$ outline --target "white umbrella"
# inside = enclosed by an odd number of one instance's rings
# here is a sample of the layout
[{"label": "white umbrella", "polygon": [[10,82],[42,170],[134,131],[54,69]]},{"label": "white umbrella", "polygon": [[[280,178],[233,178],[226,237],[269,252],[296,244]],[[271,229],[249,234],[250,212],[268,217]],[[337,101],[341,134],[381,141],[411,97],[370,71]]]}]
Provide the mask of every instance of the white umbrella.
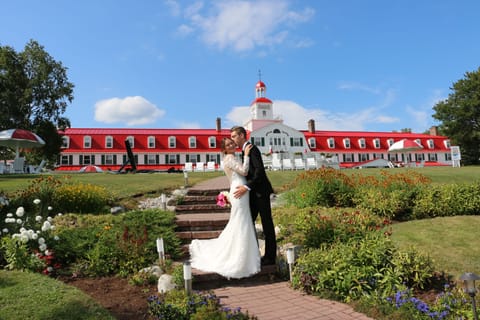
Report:
[{"label": "white umbrella", "polygon": [[[414,140],[407,139],[403,139],[394,143],[389,147],[388,152],[395,153],[403,153],[405,154],[409,152],[416,151],[423,149],[423,146],[422,146]],[[405,157],[405,161],[407,161],[406,156]]]},{"label": "white umbrella", "polygon": [[94,165],[87,165],[83,167],[79,170],[79,172],[84,173],[99,173],[104,171],[99,167]]},{"label": "white umbrella", "polygon": [[40,137],[34,133],[30,131],[22,129],[8,129],[0,132],[0,146],[4,146],[8,147],[15,148],[16,152],[15,158],[19,158],[19,148],[37,148],[41,147],[45,145],[45,141]]}]

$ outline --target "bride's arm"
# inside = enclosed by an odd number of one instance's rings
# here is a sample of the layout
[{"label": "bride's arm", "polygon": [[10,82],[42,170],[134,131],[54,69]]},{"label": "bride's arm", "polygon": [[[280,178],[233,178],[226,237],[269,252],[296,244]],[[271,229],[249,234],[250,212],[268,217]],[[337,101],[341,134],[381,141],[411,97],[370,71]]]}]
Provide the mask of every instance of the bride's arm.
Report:
[{"label": "bride's arm", "polygon": [[233,155],[229,155],[225,157],[224,162],[224,166],[229,168],[233,171],[237,172],[241,175],[246,176],[248,173],[249,163],[250,159],[248,155],[245,155],[243,164],[239,163],[241,162],[236,161]]}]

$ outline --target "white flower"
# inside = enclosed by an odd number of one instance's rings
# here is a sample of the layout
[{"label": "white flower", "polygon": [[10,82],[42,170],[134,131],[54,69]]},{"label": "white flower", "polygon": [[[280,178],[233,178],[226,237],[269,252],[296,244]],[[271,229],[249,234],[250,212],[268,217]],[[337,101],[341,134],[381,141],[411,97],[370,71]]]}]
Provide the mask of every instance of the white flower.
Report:
[{"label": "white flower", "polygon": [[55,225],[53,225],[49,228],[53,231],[56,229]]},{"label": "white flower", "polygon": [[53,218],[49,216],[47,219],[50,223],[53,221]]},{"label": "white flower", "polygon": [[40,199],[36,199],[32,202],[37,205],[41,203],[41,200]]},{"label": "white flower", "polygon": [[18,207],[16,211],[17,218],[18,217],[22,217],[24,215],[25,211],[23,207]]},{"label": "white flower", "polygon": [[20,235],[20,238],[21,242],[26,243],[30,240],[29,239],[27,235]]},{"label": "white flower", "polygon": [[51,225],[49,221],[45,221],[42,226],[41,229],[41,230],[45,232],[46,231],[50,230],[51,229]]},{"label": "white flower", "polygon": [[43,218],[41,217],[43,216],[36,216],[35,218],[36,222],[41,222]]},{"label": "white flower", "polygon": [[48,268],[47,266],[47,270],[48,272],[52,272],[53,271],[53,267],[49,266]]},{"label": "white flower", "polygon": [[17,219],[16,222],[18,224],[22,224],[23,223],[22,219]]},{"label": "white flower", "polygon": [[39,246],[39,250],[41,251],[45,251],[47,249],[47,245],[46,244],[42,244]]},{"label": "white flower", "polygon": [[[58,236],[54,236],[54,239],[55,241],[59,241],[60,238]],[[7,229],[7,231],[8,231],[8,230]]]},{"label": "white flower", "polygon": [[38,242],[40,245],[45,244],[45,239],[43,237],[39,237],[41,238],[38,238]]},{"label": "white flower", "polygon": [[38,239],[38,234],[37,233],[33,233],[31,236],[31,239],[36,240]]},{"label": "white flower", "polygon": [[5,228],[1,231],[4,233],[8,233],[10,231],[6,228]]},{"label": "white flower", "polygon": [[47,209],[50,211],[54,209],[50,206],[49,205]]},{"label": "white flower", "polygon": [[7,213],[7,217],[10,217],[8,218],[13,217],[13,214],[11,213]]},{"label": "white flower", "polygon": [[61,213],[56,214],[59,216],[60,216],[64,215]]},{"label": "white flower", "polygon": [[19,232],[20,230],[20,234],[21,233],[25,232],[27,230],[23,227],[21,228],[20,228]]}]

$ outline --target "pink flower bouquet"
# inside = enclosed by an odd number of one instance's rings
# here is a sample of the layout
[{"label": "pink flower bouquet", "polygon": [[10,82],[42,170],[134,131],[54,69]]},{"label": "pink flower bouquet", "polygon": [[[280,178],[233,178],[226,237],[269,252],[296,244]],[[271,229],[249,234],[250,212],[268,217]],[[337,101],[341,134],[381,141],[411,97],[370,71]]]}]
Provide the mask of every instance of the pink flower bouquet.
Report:
[{"label": "pink flower bouquet", "polygon": [[217,205],[221,207],[228,207],[230,204],[228,197],[229,197],[229,193],[226,191],[222,191],[217,195],[216,200]]}]

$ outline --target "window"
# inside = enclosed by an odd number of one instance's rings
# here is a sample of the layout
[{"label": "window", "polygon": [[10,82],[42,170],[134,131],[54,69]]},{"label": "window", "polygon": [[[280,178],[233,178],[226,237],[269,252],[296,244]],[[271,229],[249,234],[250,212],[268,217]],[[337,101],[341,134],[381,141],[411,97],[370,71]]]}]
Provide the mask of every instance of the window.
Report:
[{"label": "window", "polygon": [[175,136],[171,136],[168,138],[168,142],[169,148],[176,148],[176,138]]},{"label": "window", "polygon": [[257,146],[264,146],[265,144],[265,139],[262,137],[252,137],[251,139],[251,143]]},{"label": "window", "polygon": [[104,155],[102,155],[102,164],[109,165],[115,165],[116,163],[116,155],[108,154]]},{"label": "window", "polygon": [[421,146],[422,146],[421,141],[420,139],[415,139],[415,143],[416,142]]},{"label": "window", "polygon": [[80,155],[79,160],[81,165],[86,165],[95,164],[95,156],[93,155]]},{"label": "window", "polygon": [[70,155],[62,155],[60,159],[60,164],[63,165],[69,165],[73,164],[73,157]]},{"label": "window", "polygon": [[206,157],[206,161],[208,162],[212,161],[216,163],[217,164],[221,163],[220,162],[220,155],[218,154],[207,154]]},{"label": "window", "polygon": [[438,161],[437,158],[437,154],[433,153],[429,153],[428,156],[428,161]]},{"label": "window", "polygon": [[351,145],[350,144],[350,139],[348,138],[344,138],[343,140],[344,146],[346,149],[350,149]]},{"label": "window", "polygon": [[180,162],[180,155],[178,154],[169,154],[165,155],[165,163],[168,164],[179,164]]},{"label": "window", "polygon": [[388,160],[390,161],[394,161],[394,162],[398,161],[398,157],[396,156],[399,154],[394,153],[396,154],[389,153],[388,156]]},{"label": "window", "polygon": [[69,148],[69,146],[70,138],[67,136],[63,136],[62,139],[62,144],[61,148]]},{"label": "window", "polygon": [[374,139],[373,140],[374,148],[376,149],[380,149],[381,145],[380,143],[380,139],[376,138]]},{"label": "window", "polygon": [[328,138],[327,141],[328,147],[331,149],[335,148],[335,143],[334,138]]},{"label": "window", "polygon": [[196,148],[196,137],[194,136],[192,136],[188,138],[189,144],[189,148]]},{"label": "window", "polygon": [[445,160],[448,161],[452,161],[452,157],[451,153],[446,153],[444,154],[445,156]]},{"label": "window", "polygon": [[384,154],[380,153],[374,153],[373,155],[373,159],[384,159]]},{"label": "window", "polygon": [[315,138],[312,137],[308,139],[308,143],[310,148],[316,148],[316,142]]},{"label": "window", "polygon": [[451,140],[444,140],[443,142],[445,147],[448,149],[450,149],[451,146],[450,141]]},{"label": "window", "polygon": [[347,154],[343,154],[343,162],[353,162],[354,160],[354,154],[352,153],[345,153]]},{"label": "window", "polygon": [[150,154],[146,155],[147,160],[146,163],[149,164],[157,164],[157,156],[154,154]]},{"label": "window", "polygon": [[113,137],[111,136],[106,136],[105,139],[105,148],[113,148]]},{"label": "window", "polygon": [[430,140],[427,140],[427,145],[429,149],[434,149],[434,141],[432,139],[428,139]]},{"label": "window", "polygon": [[425,156],[422,152],[421,154],[415,154],[415,161],[421,161],[425,160]]},{"label": "window", "polygon": [[91,137],[89,136],[84,136],[83,142],[84,146],[84,148],[91,148]]},{"label": "window", "polygon": [[300,137],[293,137],[289,138],[291,139],[291,146],[294,147],[302,147],[303,145],[303,139]]},{"label": "window", "polygon": [[186,162],[197,163],[195,162],[200,162],[200,154],[187,154],[186,157]]},{"label": "window", "polygon": [[369,159],[369,154],[367,153],[361,153],[363,154],[359,154],[359,161],[364,162],[364,161],[368,161]]},{"label": "window", "polygon": [[153,136],[149,136],[148,139],[148,148],[155,148],[155,137]]},{"label": "window", "polygon": [[134,138],[133,136],[129,136],[125,139],[128,140],[131,148],[134,148]]},{"label": "window", "polygon": [[361,149],[365,149],[366,147],[366,142],[364,138],[361,138],[358,140],[359,146]]},{"label": "window", "polygon": [[210,148],[215,148],[216,146],[216,137],[214,136],[210,136],[208,139],[208,143]]},{"label": "window", "polygon": [[393,139],[389,139],[388,138],[387,143],[389,147],[393,145],[394,141]]}]

